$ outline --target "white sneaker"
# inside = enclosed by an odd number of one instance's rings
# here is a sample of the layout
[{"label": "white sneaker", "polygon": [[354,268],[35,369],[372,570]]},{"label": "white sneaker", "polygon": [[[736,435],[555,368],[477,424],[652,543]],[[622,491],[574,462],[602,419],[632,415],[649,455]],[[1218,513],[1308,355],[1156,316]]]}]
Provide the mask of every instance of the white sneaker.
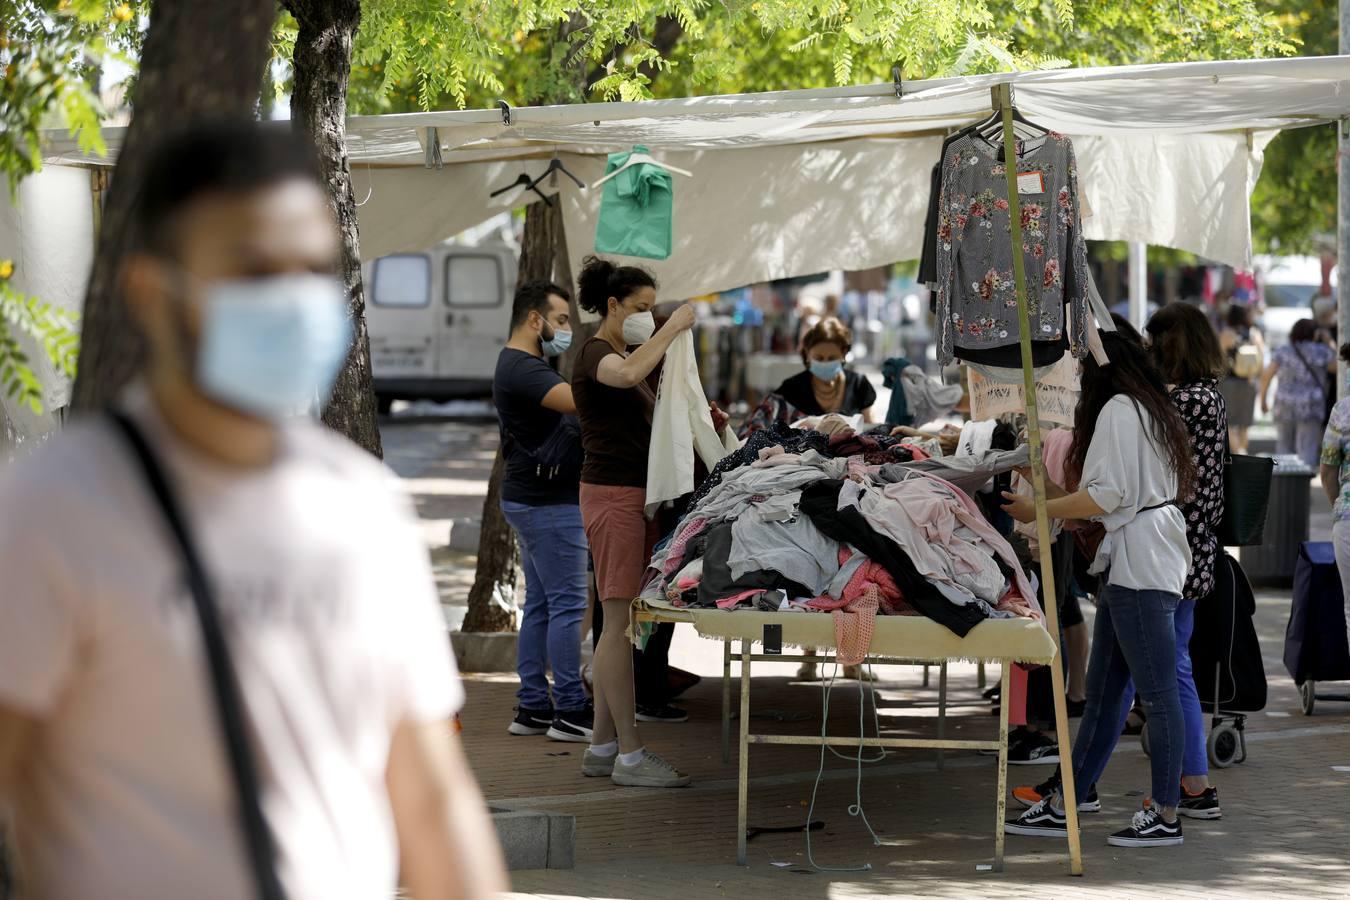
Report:
[{"label": "white sneaker", "polygon": [[625,766],[620,760],[614,763],[612,779],[615,784],[623,786],[665,788],[674,788],[687,786],[691,780],[690,776],[679,771],[660,757],[650,752],[645,752],[642,760],[632,766]]}]

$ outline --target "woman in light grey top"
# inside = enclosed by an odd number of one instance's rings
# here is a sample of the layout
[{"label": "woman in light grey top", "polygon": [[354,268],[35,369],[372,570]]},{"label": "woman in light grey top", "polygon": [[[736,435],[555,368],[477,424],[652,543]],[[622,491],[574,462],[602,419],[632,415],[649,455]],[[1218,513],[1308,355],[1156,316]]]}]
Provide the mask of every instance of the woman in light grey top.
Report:
[{"label": "woman in light grey top", "polygon": [[[1174,618],[1191,562],[1184,520],[1175,504],[1190,497],[1198,476],[1188,433],[1139,337],[1119,331],[1101,334],[1109,364],[1101,367],[1091,356],[1083,361],[1080,398],[1065,472],[1080,485],[1076,491],[1052,490],[1045,512],[1055,519],[1098,519],[1108,529],[1093,570],[1109,569],[1099,600],[1086,687],[1086,709],[1073,749],[1072,769],[1080,803],[1090,797],[1118,741],[1132,679],[1148,715],[1153,804],[1134,816],[1129,827],[1107,838],[1111,845],[1125,847],[1166,846],[1183,842],[1177,813],[1185,736],[1176,669]],[[1063,836],[1067,827],[1058,790],[1006,826],[1010,834]],[[1008,512],[1019,521],[1034,521],[1035,513],[1031,499],[1005,492]]]},{"label": "woman in light grey top", "polygon": [[[939,362],[945,365],[955,356],[989,366],[1020,366],[1019,335],[1006,166],[1000,158],[1001,149],[974,132],[949,142],[943,161],[939,207],[937,324]],[[1071,141],[1055,132],[1023,145],[1017,164],[1024,262],[1036,366],[1050,365],[1062,357],[1067,338],[1080,359],[1087,346],[1077,338],[1085,333],[1087,302],[1087,257],[1081,229],[1076,165]]]}]

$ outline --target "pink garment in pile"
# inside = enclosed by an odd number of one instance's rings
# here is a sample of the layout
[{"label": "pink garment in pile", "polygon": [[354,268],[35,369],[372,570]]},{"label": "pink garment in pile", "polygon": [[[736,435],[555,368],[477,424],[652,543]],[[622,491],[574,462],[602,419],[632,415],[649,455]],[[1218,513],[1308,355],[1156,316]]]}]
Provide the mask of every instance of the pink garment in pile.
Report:
[{"label": "pink garment in pile", "polygon": [[662,569],[662,575],[668,577],[681,570],[687,547],[690,542],[709,527],[711,521],[705,517],[696,517],[688,522],[676,537],[671,542],[666,560]]},{"label": "pink garment in pile", "polygon": [[[963,525],[981,539],[1014,572],[1014,585],[1021,596],[1031,601],[1023,614],[1042,619],[1042,614],[1030,584],[1013,550],[1006,540],[985,518],[975,501],[964,492],[945,480],[930,473],[920,472],[918,477],[886,487],[883,493],[903,506],[904,510],[919,527],[924,528],[951,553],[951,559],[975,564],[980,559],[969,554],[984,554],[980,549],[966,542],[953,538],[956,525]],[[921,561],[911,552],[911,557],[917,564]],[[952,497],[957,505],[952,508]]]}]

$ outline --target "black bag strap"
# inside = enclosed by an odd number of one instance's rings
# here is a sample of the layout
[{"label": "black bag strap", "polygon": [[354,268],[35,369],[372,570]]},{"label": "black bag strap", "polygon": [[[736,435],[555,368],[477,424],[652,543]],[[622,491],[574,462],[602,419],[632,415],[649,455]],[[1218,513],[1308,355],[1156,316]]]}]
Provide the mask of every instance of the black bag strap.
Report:
[{"label": "black bag strap", "polygon": [[1297,345],[1291,341],[1289,346],[1298,357],[1305,369],[1311,376],[1318,387],[1320,392],[1325,400],[1328,396],[1327,383],[1328,372],[1318,372],[1308,361],[1299,349]]},{"label": "black bag strap", "polygon": [[223,631],[215,597],[177,501],[159,462],[138,426],[122,412],[112,411],[111,416],[138,462],[179,553],[199,622],[208,664],[220,728],[224,735],[239,806],[240,825],[244,834],[246,849],[260,900],[284,900],[285,894],[276,870],[274,842],[260,805],[260,786],[255,764],[248,743],[242,694]]}]

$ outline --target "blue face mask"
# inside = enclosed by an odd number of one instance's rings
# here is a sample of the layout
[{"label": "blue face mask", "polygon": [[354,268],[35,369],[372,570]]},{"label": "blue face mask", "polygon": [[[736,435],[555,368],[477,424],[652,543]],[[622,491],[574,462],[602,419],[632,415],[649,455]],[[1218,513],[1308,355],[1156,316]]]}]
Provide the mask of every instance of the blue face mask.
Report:
[{"label": "blue face mask", "polygon": [[207,288],[203,300],[203,327],[194,376],[201,391],[222,404],[262,419],[278,420],[312,411],[325,403],[349,350],[353,331],[346,312],[345,289],[336,279],[315,274],[296,274],[218,282]]},{"label": "blue face mask", "polygon": [[555,330],[553,338],[545,340],[541,337],[540,346],[544,355],[551,358],[561,356],[570,347],[572,340],[572,331]]},{"label": "blue face mask", "polygon": [[832,382],[840,373],[843,369],[843,361],[836,360],[828,362],[814,362],[810,363],[809,369],[813,376],[825,382]]}]

